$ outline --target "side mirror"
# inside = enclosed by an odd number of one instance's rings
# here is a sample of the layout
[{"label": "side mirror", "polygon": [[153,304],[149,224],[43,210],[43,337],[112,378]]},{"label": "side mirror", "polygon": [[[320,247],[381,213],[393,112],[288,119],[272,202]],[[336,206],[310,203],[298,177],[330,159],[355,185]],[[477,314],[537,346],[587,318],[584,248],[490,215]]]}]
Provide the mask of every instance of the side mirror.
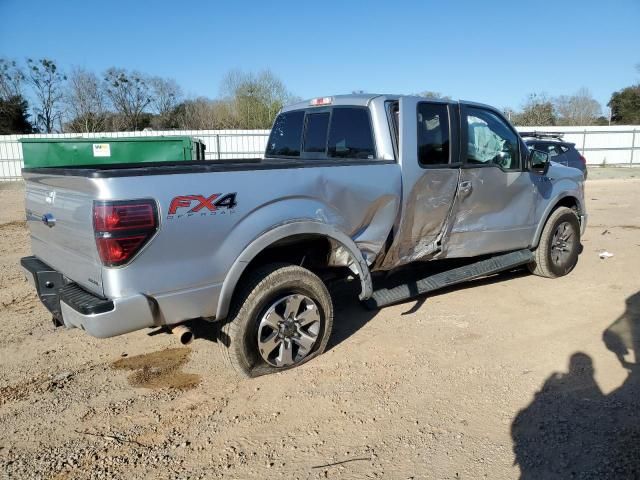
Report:
[{"label": "side mirror", "polygon": [[541,175],[545,175],[547,173],[549,166],[549,157],[548,153],[538,150],[531,150],[529,156],[529,160],[530,170]]}]

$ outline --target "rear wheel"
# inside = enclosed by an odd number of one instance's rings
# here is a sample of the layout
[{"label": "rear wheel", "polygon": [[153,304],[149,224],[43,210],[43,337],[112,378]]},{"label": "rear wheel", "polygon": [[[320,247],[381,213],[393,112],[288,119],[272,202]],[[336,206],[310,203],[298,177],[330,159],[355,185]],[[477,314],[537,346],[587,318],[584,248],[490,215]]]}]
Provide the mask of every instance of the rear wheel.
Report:
[{"label": "rear wheel", "polygon": [[577,263],[580,250],[580,227],[578,218],[574,211],[566,207],[560,207],[551,214],[544,227],[538,247],[534,252],[536,258],[529,266],[529,270],[536,275],[551,278],[563,276],[571,272]]},{"label": "rear wheel", "polygon": [[321,279],[310,271],[301,267],[287,264],[271,264],[251,272],[235,297],[229,318],[220,325],[218,342],[228,363],[242,376],[253,377],[288,369],[303,364],[323,352],[330,336],[333,323],[333,308],[330,295]]}]

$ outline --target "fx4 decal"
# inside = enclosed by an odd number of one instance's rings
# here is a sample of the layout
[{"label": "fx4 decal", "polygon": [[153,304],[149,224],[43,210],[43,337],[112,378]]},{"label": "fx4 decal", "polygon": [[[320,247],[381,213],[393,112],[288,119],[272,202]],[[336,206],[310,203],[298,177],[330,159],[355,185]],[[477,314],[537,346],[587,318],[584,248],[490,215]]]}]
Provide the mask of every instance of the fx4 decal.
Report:
[{"label": "fx4 decal", "polygon": [[219,193],[213,194],[207,197],[202,195],[183,195],[174,197],[171,201],[168,212],[167,219],[178,218],[185,216],[202,215],[202,216],[219,214],[234,213],[234,209],[237,205],[236,198],[237,192],[222,195]]}]

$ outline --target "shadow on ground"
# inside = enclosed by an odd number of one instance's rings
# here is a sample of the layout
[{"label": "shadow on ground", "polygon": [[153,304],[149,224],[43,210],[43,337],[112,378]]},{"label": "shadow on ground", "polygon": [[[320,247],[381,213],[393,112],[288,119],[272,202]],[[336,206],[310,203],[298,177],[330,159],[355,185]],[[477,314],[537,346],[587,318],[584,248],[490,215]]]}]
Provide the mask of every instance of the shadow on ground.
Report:
[{"label": "shadow on ground", "polygon": [[[369,310],[357,299],[360,292],[360,284],[357,280],[340,280],[328,285],[334,305],[334,325],[332,334],[327,347],[327,352],[353,335],[378,314],[379,310]],[[407,306],[400,315],[408,315],[416,312],[431,298],[459,290],[497,283],[529,275],[528,271],[524,268],[519,268],[511,271],[504,272],[464,283],[419,296],[400,303]],[[403,268],[389,275],[377,278],[374,284],[375,288],[389,288],[404,282],[413,282],[427,275],[450,268],[461,265],[460,261],[447,263],[443,261],[436,271],[428,262]],[[209,322],[203,319],[186,322],[192,329],[196,338],[217,342],[218,332],[218,326],[216,322]],[[151,334],[161,333],[157,331]]]},{"label": "shadow on ground", "polygon": [[616,356],[628,373],[626,380],[619,388],[607,395],[603,394],[595,381],[592,359],[588,355],[578,352],[570,357],[567,373],[554,373],[546,381],[529,406],[519,412],[512,425],[512,436],[516,461],[521,471],[521,479],[640,479],[640,291],[626,299],[626,312],[603,332],[603,340],[608,349]]},{"label": "shadow on ground", "polygon": [[[336,346],[354,334],[376,316],[380,310],[368,310],[357,300],[359,292],[359,282],[344,282],[331,288],[331,292],[335,307],[334,329],[327,350]],[[400,303],[405,307],[400,315],[410,315],[419,310],[429,299],[455,291],[478,287],[484,285],[489,285],[529,275],[527,269],[517,269],[515,270],[501,273],[442,289],[428,294],[424,294]],[[400,283],[414,281],[426,275],[434,273],[432,268],[428,270],[421,266],[404,269],[386,278],[376,279],[375,288],[385,287],[390,288]]]}]

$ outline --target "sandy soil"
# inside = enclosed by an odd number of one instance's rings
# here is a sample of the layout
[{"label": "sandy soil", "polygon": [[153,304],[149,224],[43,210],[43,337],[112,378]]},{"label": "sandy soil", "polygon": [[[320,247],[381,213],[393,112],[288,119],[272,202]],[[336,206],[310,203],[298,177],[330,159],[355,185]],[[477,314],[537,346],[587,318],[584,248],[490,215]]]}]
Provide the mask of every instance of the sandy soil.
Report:
[{"label": "sandy soil", "polygon": [[[336,329],[329,352],[302,367],[278,375],[239,381],[225,371],[215,344],[202,338],[185,349],[170,335],[148,336],[145,331],[107,340],[96,340],[77,330],[55,329],[17,266],[20,257],[29,254],[29,238],[23,222],[22,185],[0,185],[0,478],[343,478],[438,478],[636,478],[640,469],[640,371],[632,364],[640,333],[640,179],[590,180],[586,185],[590,220],[579,265],[570,276],[551,281],[516,271],[376,312],[367,312],[356,302],[348,302],[337,311]],[[597,254],[605,249],[615,256],[602,261]]]}]

